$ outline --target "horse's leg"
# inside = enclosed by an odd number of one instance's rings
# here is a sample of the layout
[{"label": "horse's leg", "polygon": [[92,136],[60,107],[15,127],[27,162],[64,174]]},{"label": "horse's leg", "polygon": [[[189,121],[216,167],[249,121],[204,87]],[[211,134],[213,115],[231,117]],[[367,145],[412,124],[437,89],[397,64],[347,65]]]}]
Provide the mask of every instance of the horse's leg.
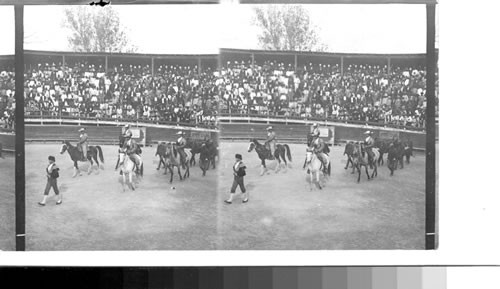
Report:
[{"label": "horse's leg", "polygon": [[184,179],[186,179],[188,177],[189,173],[189,165],[186,165],[186,169],[184,175]]},{"label": "horse's leg", "polygon": [[81,177],[81,173],[80,170],[78,166],[78,161],[74,161],[74,173],[73,177],[76,177],[78,173]]},{"label": "horse's leg", "polygon": [[370,180],[370,176],[368,170],[368,166],[370,165],[366,164],[365,166],[365,170],[368,180]]},{"label": "horse's leg", "polygon": [[346,163],[346,166],[344,168],[346,171],[349,165],[350,159],[349,155]]},{"label": "horse's leg", "polygon": [[359,164],[355,166],[357,167],[356,168],[358,172],[358,178],[357,182],[359,183],[360,181],[361,169]]},{"label": "horse's leg", "polygon": [[126,179],[125,172],[122,172],[122,191],[125,192],[125,188],[127,180],[126,182]]},{"label": "horse's leg", "polygon": [[162,162],[162,158],[163,157],[159,156],[160,159],[157,167],[156,170],[159,170],[161,166]]},{"label": "horse's leg", "polygon": [[173,179],[173,175],[174,173],[172,168],[170,167],[172,166],[167,166],[166,171],[168,167],[168,171],[169,170],[171,175],[170,182],[168,183],[172,183]]},{"label": "horse's leg", "polygon": [[320,183],[320,171],[318,171],[320,170],[316,171],[316,176],[318,188],[319,188],[321,191],[322,187]]},{"label": "horse's leg", "polygon": [[313,176],[314,172],[310,169],[309,168],[310,172],[309,176],[310,178],[310,185],[309,183],[310,187],[311,192],[313,187],[314,182],[314,178]]},{"label": "horse's leg", "polygon": [[352,167],[352,171],[351,174],[354,174],[355,170],[355,166],[353,161],[351,157],[350,158],[351,163]]},{"label": "horse's leg", "polygon": [[133,174],[134,176],[133,170],[128,174],[129,176],[129,185],[130,187],[134,192],[135,188],[133,180]]},{"label": "horse's leg", "polygon": [[90,162],[87,172],[88,175],[90,175],[92,171],[93,163],[93,162],[91,155],[89,159],[88,157],[89,162]]},{"label": "horse's leg", "polygon": [[277,161],[277,165],[275,169],[275,173],[278,173],[280,171],[281,167],[281,160],[279,155],[276,155],[275,158]]},{"label": "horse's leg", "polygon": [[180,169],[180,165],[178,166],[177,167],[178,171],[178,175],[179,175],[181,182],[183,179],[183,177],[182,177]]},{"label": "horse's leg", "polygon": [[265,159],[261,159],[261,174],[259,175],[263,176],[266,170]]}]

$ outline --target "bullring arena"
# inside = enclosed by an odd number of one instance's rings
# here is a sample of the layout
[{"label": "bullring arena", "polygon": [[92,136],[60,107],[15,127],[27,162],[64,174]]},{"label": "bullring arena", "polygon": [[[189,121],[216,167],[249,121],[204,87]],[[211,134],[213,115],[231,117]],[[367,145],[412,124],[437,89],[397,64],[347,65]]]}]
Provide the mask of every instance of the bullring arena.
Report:
[{"label": "bullring arena", "polygon": [[[91,140],[91,145],[101,145],[105,162],[102,169],[94,168],[91,174],[87,175],[88,163],[79,163],[83,175],[73,178],[73,164],[68,154],[60,155],[61,139],[73,140],[78,136],[76,131],[79,126],[71,125],[52,125],[26,125],[26,214],[27,250],[154,250],[195,249],[200,250],[216,248],[215,231],[216,206],[214,189],[217,179],[215,170],[209,170],[206,176],[202,178],[202,170],[197,166],[191,167],[191,177],[181,182],[176,174],[171,185],[163,170],[157,171],[158,160],[155,154],[157,141],[175,140],[175,134],[179,129],[157,128],[147,128],[146,133],[148,141],[154,145],[143,147],[144,176],[139,182],[135,191],[128,189],[123,193],[120,174],[115,170],[118,146],[112,141],[116,141],[121,128],[117,126],[86,126]],[[61,170],[58,181],[64,204],[56,207],[54,195],[51,191],[46,207],[40,207],[37,203],[41,199],[46,181],[44,170],[47,165],[47,155],[54,155]]]},{"label": "bullring arena", "polygon": [[0,161],[0,183],[2,187],[0,195],[0,220],[2,220],[0,223],[0,250],[4,250],[8,251],[15,250],[15,176],[15,164],[14,151],[15,147],[14,142],[14,134],[0,132],[0,150],[1,154]]},{"label": "bullring arena", "polygon": [[[226,123],[221,126],[221,152],[218,205],[219,247],[226,249],[317,249],[424,249],[425,231],[425,155],[421,152],[415,151],[410,164],[396,171],[394,176],[390,176],[386,165],[379,167],[377,177],[369,182],[363,171],[361,178],[361,183],[357,184],[357,174],[351,174],[351,168],[345,170],[346,158],[343,154],[345,145],[331,146],[330,160],[332,165],[331,177],[324,182],[325,186],[321,191],[315,187],[310,191],[309,177],[302,168],[306,151],[305,138],[309,127],[303,124],[289,125],[273,124],[280,143],[289,143],[292,153],[292,164],[286,169],[281,169],[277,174],[272,170],[276,168],[276,161],[266,161],[269,171],[261,177],[261,163],[256,153],[247,151],[250,138],[265,139],[265,129],[268,124]],[[232,205],[227,205],[222,202],[230,190],[232,174],[231,168],[234,162],[234,153],[240,153],[247,167],[246,186],[250,194],[250,201],[245,204],[241,203],[241,198],[236,197]],[[361,140],[363,127],[335,127],[335,140]],[[424,145],[425,134],[415,134],[399,132],[401,138],[411,138],[417,147]],[[381,130],[376,130],[377,135],[381,135]]]}]

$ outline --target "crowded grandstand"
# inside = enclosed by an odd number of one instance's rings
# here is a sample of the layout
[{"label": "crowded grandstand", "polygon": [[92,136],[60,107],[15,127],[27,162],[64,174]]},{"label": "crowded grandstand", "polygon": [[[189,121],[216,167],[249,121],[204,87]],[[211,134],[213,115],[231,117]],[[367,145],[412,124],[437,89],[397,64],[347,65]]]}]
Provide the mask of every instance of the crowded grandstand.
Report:
[{"label": "crowded grandstand", "polygon": [[[48,57],[51,62],[47,62],[42,53],[28,55],[25,84],[25,99],[26,117],[36,117],[89,118],[212,126],[216,124],[218,111],[224,115],[264,115],[272,117],[302,118],[371,124],[421,130],[425,128],[425,97],[426,73],[424,64],[420,61],[390,65],[382,63],[375,57],[362,62],[342,63],[334,60],[319,61],[312,56],[304,57],[303,63],[298,64],[283,57],[274,59],[269,55],[257,61],[244,56],[235,57],[222,50],[220,71],[217,71],[216,56],[209,65],[200,65],[191,59],[160,63],[153,68],[154,62],[146,64],[133,58],[141,55],[122,56],[107,67],[103,57],[74,56],[72,60],[63,62],[61,57]],[[3,60],[0,70],[0,110],[3,128],[12,127],[14,111],[14,79],[13,66]],[[263,53],[256,51],[246,51],[250,53]]]},{"label": "crowded grandstand", "polygon": [[[114,55],[114,62],[107,66],[107,56],[83,55],[76,56],[69,53],[63,54],[38,52],[32,53],[28,52],[25,74],[25,116],[31,117],[74,118],[90,118],[112,120],[150,122],[165,124],[173,123],[191,126],[212,126],[216,125],[218,88],[215,84],[217,56],[207,56],[203,59],[196,59],[196,56],[158,56],[157,65],[146,55]],[[10,118],[12,114],[14,90],[14,79],[13,66],[4,66],[1,70],[1,86],[0,90],[2,114]]]},{"label": "crowded grandstand", "polygon": [[14,130],[14,113],[15,107],[14,102],[15,82],[13,68],[10,63],[3,61],[3,59],[0,59],[0,78],[0,130]]},{"label": "crowded grandstand", "polygon": [[[220,112],[224,115],[246,115],[325,120],[388,126],[410,129],[425,129],[425,102],[426,74],[423,55],[413,55],[411,61],[400,61],[391,66],[390,58],[399,56],[373,55],[368,57],[351,54],[345,57],[364,57],[350,63],[344,63],[343,57],[335,54],[306,54],[298,52],[275,52],[223,49],[221,53],[222,66],[221,77],[218,81],[221,93]],[[298,64],[296,55],[300,56]]]}]

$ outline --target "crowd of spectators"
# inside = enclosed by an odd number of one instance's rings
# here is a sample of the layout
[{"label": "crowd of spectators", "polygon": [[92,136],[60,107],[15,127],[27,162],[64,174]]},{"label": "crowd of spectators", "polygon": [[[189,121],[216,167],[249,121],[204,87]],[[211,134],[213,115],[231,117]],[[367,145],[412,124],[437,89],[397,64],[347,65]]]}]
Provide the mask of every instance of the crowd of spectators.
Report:
[{"label": "crowd of spectators", "polygon": [[14,94],[15,82],[14,76],[13,69],[9,67],[0,67],[0,129],[9,131],[14,130],[15,106],[15,98]]},{"label": "crowd of spectators", "polygon": [[[345,66],[342,74],[339,64],[307,64],[296,69],[290,64],[268,61],[261,64],[240,61],[225,63],[219,72],[208,67],[199,70],[197,66],[159,65],[153,73],[150,65],[137,65],[121,64],[105,69],[103,65],[78,62],[71,65],[40,63],[30,65],[25,72],[25,110],[27,115],[40,115],[62,117],[72,117],[197,124],[215,124],[218,112],[247,115],[256,114],[274,116],[320,119],[422,128],[425,124],[425,107],[426,72],[424,67],[404,67],[392,66],[389,73],[387,66],[351,64]],[[14,127],[14,73],[4,66],[0,71],[0,104],[1,126]]]},{"label": "crowd of spectators", "polygon": [[88,64],[83,62],[70,65],[40,63],[33,66],[25,72],[25,106],[27,115],[36,115],[42,113],[46,115],[91,118],[180,123],[185,124],[203,124],[214,125],[216,121],[218,92],[215,84],[215,72],[210,68],[205,68],[199,73],[197,66],[161,65],[155,68],[154,76],[150,65],[126,65],[122,64],[111,67],[106,72],[103,65]]},{"label": "crowd of spectators", "polygon": [[425,98],[426,72],[424,67],[392,67],[389,74],[387,66],[346,64],[342,75],[340,65],[308,64],[295,70],[292,65],[269,61],[260,65],[242,61],[226,62],[217,81],[221,95],[221,109],[223,113],[240,114],[257,114],[264,115],[338,120],[420,128],[424,127],[426,102]]}]

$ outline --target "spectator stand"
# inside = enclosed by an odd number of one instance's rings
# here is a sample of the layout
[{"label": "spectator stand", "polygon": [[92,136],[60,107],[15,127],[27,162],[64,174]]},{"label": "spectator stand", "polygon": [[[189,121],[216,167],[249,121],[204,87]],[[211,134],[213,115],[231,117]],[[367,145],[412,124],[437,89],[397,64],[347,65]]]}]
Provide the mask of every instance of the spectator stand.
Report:
[{"label": "spectator stand", "polygon": [[170,122],[212,126],[216,124],[217,106],[217,92],[213,85],[217,67],[217,55],[164,55],[56,52],[26,51],[26,66],[27,76],[25,92],[26,98],[26,117],[88,118],[101,119],[115,118],[125,121]]},{"label": "spectator stand", "polygon": [[344,123],[368,125],[420,131],[425,130],[425,54],[355,54],[249,50],[221,49],[220,56],[220,66],[222,77],[218,81],[221,93],[220,116],[221,121],[243,117],[284,119],[289,120],[311,119]]}]

